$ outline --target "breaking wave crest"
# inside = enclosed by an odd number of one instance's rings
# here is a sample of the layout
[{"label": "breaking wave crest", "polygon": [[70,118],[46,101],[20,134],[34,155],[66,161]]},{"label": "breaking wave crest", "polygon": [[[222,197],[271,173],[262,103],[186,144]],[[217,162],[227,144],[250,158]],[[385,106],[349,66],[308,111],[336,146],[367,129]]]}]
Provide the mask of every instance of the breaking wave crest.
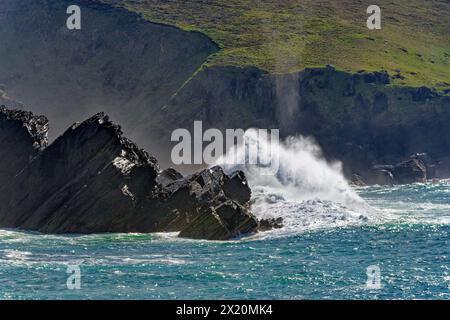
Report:
[{"label": "breaking wave crest", "polygon": [[[264,135],[259,135],[257,130],[251,129],[245,133],[246,142],[234,149],[230,149],[224,157],[218,160],[217,164],[223,166],[226,172],[230,173],[236,170],[241,170],[245,172],[252,190],[252,210],[260,218],[271,218],[282,217],[284,221],[283,233],[305,231],[313,229],[369,223],[376,220],[378,215],[377,211],[369,206],[348,184],[343,175],[340,163],[328,163],[322,156],[320,147],[311,139],[300,136],[287,138],[284,142],[272,141]],[[248,159],[246,144],[257,145],[259,165],[231,164],[234,159]],[[271,172],[267,169],[272,163],[276,163],[278,170]]]}]

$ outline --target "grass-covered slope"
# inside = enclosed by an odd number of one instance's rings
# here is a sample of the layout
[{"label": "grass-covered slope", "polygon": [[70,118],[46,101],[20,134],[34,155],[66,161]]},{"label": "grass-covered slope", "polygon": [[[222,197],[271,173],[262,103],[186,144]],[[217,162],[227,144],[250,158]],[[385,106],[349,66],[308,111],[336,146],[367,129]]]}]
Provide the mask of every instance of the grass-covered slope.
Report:
[{"label": "grass-covered slope", "polygon": [[342,70],[353,72],[363,69],[371,71],[386,70],[392,75],[394,84],[417,86],[431,86],[441,89],[450,88],[450,15],[450,2],[446,0],[379,0],[375,2],[382,8],[382,30],[369,30],[366,26],[367,15],[366,10],[374,1],[358,0],[190,0],[101,0],[104,2],[125,7],[142,15],[152,21],[174,25],[183,29],[199,31],[206,34],[221,46],[222,50],[210,57],[208,64],[215,65],[256,66],[272,73],[284,73],[302,70],[307,67],[331,64]]}]

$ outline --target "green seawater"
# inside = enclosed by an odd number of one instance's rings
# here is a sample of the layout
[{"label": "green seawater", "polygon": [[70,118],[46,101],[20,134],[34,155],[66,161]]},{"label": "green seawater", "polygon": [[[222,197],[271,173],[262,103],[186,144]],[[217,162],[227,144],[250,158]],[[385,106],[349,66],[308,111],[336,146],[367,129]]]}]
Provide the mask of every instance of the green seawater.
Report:
[{"label": "green seawater", "polygon": [[[308,223],[297,229],[287,227],[283,229],[226,242],[196,241],[176,238],[176,234],[118,234],[57,236],[11,230],[0,230],[0,299],[413,299],[450,299],[450,182],[443,182],[437,185],[422,184],[394,187],[370,187],[357,189],[357,193],[377,212],[379,219],[346,224],[325,223],[313,228]],[[79,265],[81,274],[79,291],[67,288],[67,265]],[[367,286],[367,270],[368,266],[379,266],[380,287]],[[298,204],[298,216],[306,216],[313,211],[317,203]],[[326,216],[332,216],[335,209],[329,205]],[[311,214],[315,222],[321,215]],[[295,209],[290,205],[290,213]]]}]

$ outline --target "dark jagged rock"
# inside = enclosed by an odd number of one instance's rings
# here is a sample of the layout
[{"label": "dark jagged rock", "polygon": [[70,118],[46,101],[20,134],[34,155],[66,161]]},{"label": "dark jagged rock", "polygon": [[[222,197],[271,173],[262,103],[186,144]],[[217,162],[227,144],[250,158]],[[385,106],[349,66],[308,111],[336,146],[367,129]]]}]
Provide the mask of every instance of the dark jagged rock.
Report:
[{"label": "dark jagged rock", "polygon": [[162,171],[157,178],[157,180],[161,185],[165,186],[175,181],[183,178],[183,175],[174,169],[173,168],[169,168]]},{"label": "dark jagged rock", "polygon": [[0,153],[0,181],[5,182],[9,181],[17,173],[42,149],[47,145],[47,139],[48,121],[46,117],[42,116],[35,116],[30,112],[6,109],[5,106],[0,106],[0,144],[1,148]]},{"label": "dark jagged rock", "polygon": [[277,218],[263,219],[259,221],[259,230],[262,231],[268,231],[274,229],[279,229],[283,227],[283,219],[281,217]]},{"label": "dark jagged rock", "polygon": [[394,177],[397,184],[406,184],[420,182],[426,182],[427,177],[427,173],[426,168],[424,164],[421,160],[412,158],[399,164],[394,167],[393,172]]},{"label": "dark jagged rock", "polygon": [[248,183],[244,173],[241,171],[236,172],[228,178],[228,176],[224,184],[224,191],[227,196],[241,204],[249,203],[251,196],[251,191],[248,185]]},{"label": "dark jagged rock", "polygon": [[107,116],[100,113],[80,124],[75,124],[53,143],[36,157],[20,172],[2,192],[0,208],[0,225],[7,227],[17,227],[49,233],[80,233],[132,231],[135,227],[131,218],[140,202],[140,198],[150,194],[156,184],[154,180],[159,172],[156,160],[138,148],[130,141],[122,136],[120,127],[110,122]]},{"label": "dark jagged rock", "polygon": [[416,159],[418,160],[425,166],[426,170],[426,178],[429,179],[433,179],[437,177],[438,177],[437,167],[437,163],[426,153],[418,153],[411,155],[410,159]]},{"label": "dark jagged rock", "polygon": [[249,215],[248,211],[237,203],[231,200],[227,200],[214,207],[211,207],[201,211],[187,228],[181,231],[180,237],[185,237],[197,239],[205,238],[206,234],[208,239],[217,240],[224,240],[240,236],[240,235],[253,232],[258,228],[258,224],[256,220]]},{"label": "dark jagged rock", "polygon": [[[159,173],[157,160],[138,147],[134,143],[122,136],[121,128],[110,121],[106,115],[100,113],[79,124],[75,124],[53,143],[41,151],[46,142],[47,119],[24,112],[1,109],[0,118],[0,145],[3,157],[10,154],[25,160],[13,168],[7,168],[11,179],[8,184],[3,183],[0,192],[0,226],[40,231],[46,233],[146,232],[180,231],[180,236],[205,239],[224,240],[257,231],[258,223],[248,209],[249,189],[244,174],[239,172],[229,178],[219,166],[185,177],[172,168]],[[14,138],[19,149],[10,143]]]},{"label": "dark jagged rock", "polygon": [[421,183],[425,182],[428,178],[432,179],[435,176],[428,175],[428,170],[435,174],[435,165],[431,165],[431,159],[426,154],[422,153],[423,154],[414,154],[407,160],[403,161],[395,166],[391,165],[379,165],[373,166],[369,172],[364,175],[363,182],[370,184],[386,185],[403,184],[407,184],[421,182]]},{"label": "dark jagged rock", "polygon": [[180,230],[180,225],[186,225],[186,220],[189,225],[181,231],[180,236],[192,238],[204,238],[216,240],[224,240],[257,230],[257,222],[248,209],[248,201],[243,201],[243,197],[234,197],[238,194],[244,194],[249,190],[247,185],[242,183],[234,185],[229,183],[239,177],[246,182],[245,176],[239,172],[230,177],[226,175],[220,167],[216,166],[175,181],[162,187],[161,197],[167,199],[165,203],[166,211],[176,211],[176,217],[169,222],[166,231]]}]

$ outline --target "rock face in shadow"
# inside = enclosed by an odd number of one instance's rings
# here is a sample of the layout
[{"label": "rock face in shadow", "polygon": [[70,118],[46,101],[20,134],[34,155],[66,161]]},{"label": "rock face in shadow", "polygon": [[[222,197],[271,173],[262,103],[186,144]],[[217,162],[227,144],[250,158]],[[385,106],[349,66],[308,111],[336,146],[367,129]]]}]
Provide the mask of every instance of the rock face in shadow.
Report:
[{"label": "rock face in shadow", "polygon": [[42,116],[34,116],[31,112],[19,111],[12,111],[7,109],[2,105],[0,108],[0,144],[1,148],[0,155],[0,181],[7,182],[29,162],[33,157],[37,155],[39,151],[46,147],[47,143],[47,137],[48,121],[46,117]]},{"label": "rock face in shadow", "polygon": [[430,158],[425,154],[415,154],[410,156],[410,158],[395,165],[378,165],[374,166],[361,178],[360,185],[370,184],[381,185],[386,185],[420,183],[425,183],[429,179],[434,179],[436,174],[436,166]]},{"label": "rock face in shadow", "polygon": [[[100,113],[79,124],[75,124],[46,148],[47,121],[45,117],[37,117],[27,112],[6,110],[2,108],[0,114],[0,143],[2,171],[0,193],[0,226],[5,227],[39,231],[45,233],[153,232],[180,231],[180,236],[200,239],[225,240],[258,230],[258,222],[250,212],[248,203],[250,191],[242,172],[229,177],[218,166],[184,178],[181,174],[172,169],[160,172],[157,160],[123,136],[119,126],[111,122],[106,114]],[[2,166],[17,158],[14,166]]]},{"label": "rock face in shadow", "polygon": [[66,8],[74,3],[70,0],[1,0],[0,5],[0,40],[0,83],[4,84],[11,96],[33,107],[33,112],[46,114],[52,123],[50,141],[60,135],[70,123],[104,109],[122,124],[127,135],[157,156],[163,167],[170,165],[170,135],[177,127],[191,130],[194,120],[201,120],[204,130],[215,128],[222,130],[257,128],[280,129],[280,138],[301,135],[315,137],[328,160],[342,162],[345,175],[349,178],[356,174],[363,177],[374,165],[390,164],[395,165],[415,153],[428,153],[439,166],[435,172],[438,178],[450,178],[448,162],[450,146],[450,95],[434,88],[389,85],[397,76],[385,72],[362,71],[355,73],[344,72],[331,66],[312,68],[289,74],[272,74],[251,66],[241,67],[205,64],[209,57],[220,50],[219,46],[205,35],[147,21],[138,14],[91,0],[76,0],[82,11],[82,30],[72,31],[66,28]]},{"label": "rock face in shadow", "polygon": [[[439,167],[435,174],[436,178],[449,178],[448,159],[450,155],[450,96],[429,88],[399,87],[390,85],[390,75],[386,72],[361,72],[353,74],[335,69],[329,66],[325,68],[308,68],[298,73],[273,75],[252,67],[211,66],[203,68],[172,97],[162,112],[155,116],[156,121],[166,124],[164,136],[168,138],[175,128],[192,128],[192,119],[203,121],[203,129],[216,128],[225,132],[226,128],[280,128],[280,138],[301,135],[314,137],[322,149],[326,160],[342,162],[345,176],[350,179],[356,174],[366,179],[374,165],[396,165],[415,153],[427,153]],[[380,180],[389,180],[389,175],[381,173]]]},{"label": "rock face in shadow", "polygon": [[[179,219],[174,219],[171,223],[171,228],[180,229],[179,224],[183,225],[187,219],[190,223],[188,227],[181,231],[180,236],[185,237],[201,239],[206,233],[210,239],[227,239],[239,236],[243,234],[251,232],[257,229],[258,223],[249,212],[250,191],[245,177],[242,172],[238,172],[230,177],[226,175],[220,167],[216,166],[184,178],[173,181],[162,187],[162,193],[168,195],[167,206],[172,207],[178,213]],[[248,199],[244,200],[242,195],[249,195]],[[184,208],[181,212],[178,208]]]},{"label": "rock face in shadow", "polygon": [[[49,134],[50,142],[61,135],[68,126],[79,119],[84,119],[97,112],[105,111],[122,125],[124,132],[141,146],[158,156],[158,150],[149,137],[155,137],[160,123],[148,125],[152,118],[206,60],[208,56],[218,51],[219,46],[202,33],[183,31],[178,28],[147,21],[138,14],[119,7],[103,4],[97,0],[1,0],[0,5],[0,38],[2,42],[0,49],[0,83],[5,85],[9,95],[30,107],[33,112],[46,115],[52,124]],[[66,21],[69,16],[66,12],[69,5],[79,5],[82,13],[82,29],[75,31],[66,29]]]},{"label": "rock face in shadow", "polygon": [[412,158],[406,161],[402,162],[394,167],[393,174],[398,184],[406,184],[418,182],[426,182],[427,178],[427,170],[425,164],[421,160]]}]

